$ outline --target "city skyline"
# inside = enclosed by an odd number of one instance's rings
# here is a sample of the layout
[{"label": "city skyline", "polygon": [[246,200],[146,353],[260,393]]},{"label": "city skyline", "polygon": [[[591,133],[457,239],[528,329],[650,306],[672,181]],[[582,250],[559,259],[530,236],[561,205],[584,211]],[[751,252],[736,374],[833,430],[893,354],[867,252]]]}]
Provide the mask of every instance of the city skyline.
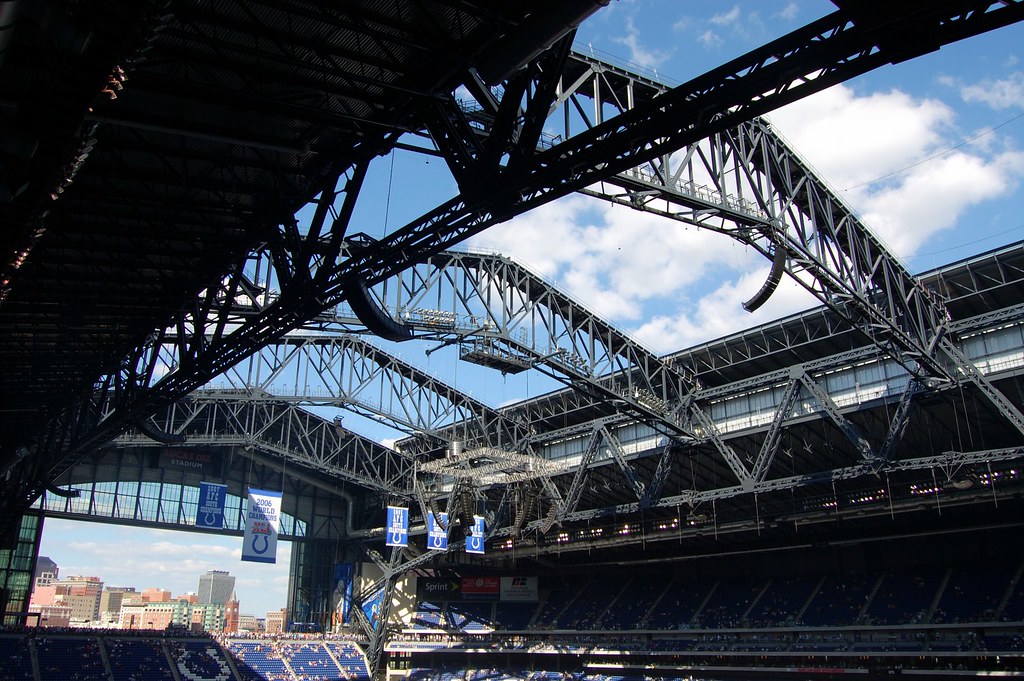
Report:
[{"label": "city skyline", "polygon": [[58,565],[60,579],[78,575],[99,577],[107,587],[135,587],[139,592],[151,587],[170,590],[175,597],[189,593],[199,593],[200,577],[212,570],[226,570],[235,580],[234,588],[242,614],[264,617],[267,612],[287,606],[288,571],[291,548],[290,542],[279,542],[276,564],[245,563],[240,560],[242,538],[211,533],[164,530],[46,518],[38,556],[47,556]]}]

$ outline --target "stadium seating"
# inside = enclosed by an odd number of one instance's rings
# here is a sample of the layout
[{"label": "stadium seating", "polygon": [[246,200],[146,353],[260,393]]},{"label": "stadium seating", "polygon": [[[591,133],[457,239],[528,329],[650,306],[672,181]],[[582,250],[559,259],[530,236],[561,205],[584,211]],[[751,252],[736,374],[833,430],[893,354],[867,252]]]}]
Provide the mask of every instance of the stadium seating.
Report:
[{"label": "stadium seating", "polygon": [[[801,668],[811,665],[881,670],[904,659],[941,669],[1024,669],[1024,560],[1018,556],[988,561],[876,566],[866,560],[819,574],[764,575],[742,580],[730,572],[685,565],[674,573],[650,571],[602,581],[569,574],[541,577],[538,602],[454,601],[420,603],[400,638],[387,643],[403,660],[418,653],[437,657],[436,671],[414,670],[410,678],[420,681],[501,681],[514,678],[535,681],[626,681],[633,676],[545,671],[544,660],[574,660],[602,654],[614,660],[643,659],[656,665],[664,660],[694,666],[776,665]],[[220,643],[212,638],[120,633],[115,631],[34,629],[18,632],[0,630],[0,681],[168,680],[195,681],[368,681],[369,673],[363,651],[352,641],[288,635],[268,639],[234,638]],[[529,655],[535,669],[527,672],[496,668],[495,663],[525,659]],[[475,658],[484,662],[471,668],[446,669],[446,658],[463,665]],[[804,571],[807,563],[793,562]]]},{"label": "stadium seating", "polygon": [[779,577],[771,579],[765,589],[747,614],[744,625],[759,628],[775,626],[785,626],[794,624],[820,581],[819,577],[800,577]]},{"label": "stadium seating", "polygon": [[668,630],[687,628],[699,608],[710,592],[713,582],[696,582],[684,580],[672,580],[650,614],[646,627],[651,629]]},{"label": "stadium seating", "polygon": [[431,602],[422,602],[413,616],[411,624],[413,629],[428,630],[438,630],[443,629],[442,616],[442,606]]},{"label": "stadium seating", "polygon": [[98,640],[94,638],[74,636],[51,637],[43,635],[35,638],[36,650],[40,673],[40,681],[91,681],[101,678],[107,678],[107,673],[100,650]]},{"label": "stadium seating", "polygon": [[325,645],[345,673],[346,678],[361,681],[369,679],[369,670],[367,666],[365,657],[360,649],[354,643],[346,641],[326,641]]},{"label": "stadium seating", "polygon": [[220,649],[214,642],[200,639],[196,640],[173,641],[168,647],[182,681],[228,681],[234,677],[231,670]]},{"label": "stadium seating", "polygon": [[103,642],[106,648],[114,681],[134,681],[141,679],[156,681],[175,681],[159,639],[127,639],[105,638]]},{"label": "stadium seating", "polygon": [[23,636],[11,634],[12,635],[0,635],[0,668],[8,681],[34,681],[31,661],[31,653],[27,639]]},{"label": "stadium seating", "polygon": [[759,594],[765,589],[767,584],[764,580],[733,579],[719,581],[700,610],[696,615],[699,626],[703,628],[732,628],[741,626],[743,618]]},{"label": "stadium seating", "polygon": [[599,628],[606,629],[629,629],[639,627],[646,616],[665,588],[664,582],[649,579],[644,576],[635,576],[627,579],[626,587],[619,593],[614,603],[608,605],[602,618],[596,623]]},{"label": "stadium seating", "polygon": [[337,681],[345,678],[341,669],[321,641],[315,640],[308,641],[284,641],[279,643],[278,648],[283,660],[287,661],[289,667],[301,678],[310,681]]},{"label": "stadium seating", "polygon": [[538,609],[538,604],[533,602],[500,602],[496,604],[494,625],[495,629],[510,631],[524,630],[530,625]]},{"label": "stadium seating", "polygon": [[951,568],[947,582],[931,618],[933,623],[951,623],[996,620],[996,612],[1016,569],[1016,562],[1003,560],[990,564],[957,565]]},{"label": "stadium seating", "polygon": [[857,624],[861,612],[866,605],[871,594],[879,580],[879,575],[828,575],[818,588],[804,612],[801,623],[812,626],[845,626]]},{"label": "stadium seating", "polygon": [[229,652],[242,660],[244,664],[254,670],[266,681],[292,681],[294,676],[271,641],[256,641],[234,640],[229,642],[228,647]]},{"label": "stadium seating", "polygon": [[488,602],[460,602],[456,603],[452,602],[445,610],[445,620],[450,628],[469,633],[480,633],[493,631],[493,604]]},{"label": "stadium seating", "polygon": [[937,596],[944,571],[932,570],[913,570],[883,575],[864,610],[864,618],[866,622],[876,624],[915,624],[929,621],[931,605]]},{"label": "stadium seating", "polygon": [[1005,605],[998,610],[997,614],[997,618],[1003,621],[1020,621],[1024,620],[1024,576],[1021,575],[1024,570],[1024,565],[1018,567],[1014,574],[1013,581],[1013,587],[1005,600]]}]

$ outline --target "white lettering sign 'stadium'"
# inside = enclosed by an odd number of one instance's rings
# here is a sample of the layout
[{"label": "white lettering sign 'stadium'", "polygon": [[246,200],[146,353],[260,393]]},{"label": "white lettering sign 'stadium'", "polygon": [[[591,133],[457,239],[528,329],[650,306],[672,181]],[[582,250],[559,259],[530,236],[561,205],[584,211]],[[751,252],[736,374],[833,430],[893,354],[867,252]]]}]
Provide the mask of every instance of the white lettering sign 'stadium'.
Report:
[{"label": "white lettering sign 'stadium'", "polygon": [[275,563],[277,539],[280,527],[281,492],[258,490],[249,488],[245,514],[244,535],[241,560],[254,562]]}]

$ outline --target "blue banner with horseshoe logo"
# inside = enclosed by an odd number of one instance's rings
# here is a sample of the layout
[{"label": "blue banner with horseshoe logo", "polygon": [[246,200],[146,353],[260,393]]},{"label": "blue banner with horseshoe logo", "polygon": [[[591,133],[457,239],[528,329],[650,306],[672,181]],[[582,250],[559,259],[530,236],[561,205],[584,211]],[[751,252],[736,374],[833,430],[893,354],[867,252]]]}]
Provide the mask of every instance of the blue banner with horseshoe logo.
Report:
[{"label": "blue banner with horseshoe logo", "polygon": [[250,488],[248,492],[248,500],[245,518],[244,536],[241,560],[254,562],[275,563],[277,539],[280,526],[281,492],[260,490]]},{"label": "blue banner with horseshoe logo", "polygon": [[206,482],[201,482],[197,510],[196,527],[219,529],[223,529],[225,503],[227,487],[223,484]]},{"label": "blue banner with horseshoe logo", "polygon": [[403,547],[408,546],[408,534],[409,516],[408,509],[404,507],[388,506],[386,517],[387,525],[386,546]]},{"label": "blue banner with horseshoe logo", "polygon": [[448,514],[444,512],[439,513],[439,518],[435,518],[433,511],[428,511],[427,534],[427,541],[428,549],[433,550],[446,551],[448,546],[448,536],[447,532],[448,520]]}]

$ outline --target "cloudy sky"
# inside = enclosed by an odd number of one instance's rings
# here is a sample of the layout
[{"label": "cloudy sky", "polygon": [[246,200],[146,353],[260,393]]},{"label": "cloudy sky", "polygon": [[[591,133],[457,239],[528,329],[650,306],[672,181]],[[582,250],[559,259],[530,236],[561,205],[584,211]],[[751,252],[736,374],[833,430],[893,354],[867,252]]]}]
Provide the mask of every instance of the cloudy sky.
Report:
[{"label": "cloudy sky", "polygon": [[[950,46],[914,61],[890,66],[814,95],[767,116],[774,126],[915,273],[1024,238],[1020,183],[1024,170],[1024,63],[1024,27],[1015,26]],[[755,316],[740,307],[764,282],[769,263],[727,237],[689,229],[625,208],[608,206],[577,195],[483,233],[472,244],[517,256],[657,351],[664,353],[685,348],[814,304],[794,287],[780,289]],[[835,9],[829,1],[759,0],[747,2],[681,2],[670,0],[620,0],[584,23],[577,36],[577,50],[634,64],[670,84],[683,82]]]},{"label": "cloudy sky", "polygon": [[[1024,239],[1024,150],[1024,26],[1017,25],[946,47],[925,57],[875,71],[770,114],[773,125],[915,273]],[[517,258],[656,351],[669,353],[814,305],[796,286],[784,286],[753,316],[740,307],[764,282],[769,263],[734,240],[579,196],[571,196],[477,236],[469,245],[497,250]],[[669,84],[681,83],[834,10],[827,0],[615,0],[580,27],[576,49],[642,70]],[[199,574],[208,569],[227,569],[238,576],[243,612],[262,613],[285,603],[286,566],[267,567],[238,562],[238,539],[211,540],[205,535],[144,532],[138,529],[101,528],[48,521],[43,549],[67,571],[101,575],[108,583],[195,590]],[[357,214],[358,230],[378,237],[454,195],[456,187],[441,161],[405,153],[382,159],[372,171]],[[427,359],[408,343],[397,353],[440,374],[462,372],[457,386],[497,405],[535,393],[546,384],[532,377],[520,383],[490,381],[498,391],[467,384],[468,369],[445,365],[440,353]]]}]

